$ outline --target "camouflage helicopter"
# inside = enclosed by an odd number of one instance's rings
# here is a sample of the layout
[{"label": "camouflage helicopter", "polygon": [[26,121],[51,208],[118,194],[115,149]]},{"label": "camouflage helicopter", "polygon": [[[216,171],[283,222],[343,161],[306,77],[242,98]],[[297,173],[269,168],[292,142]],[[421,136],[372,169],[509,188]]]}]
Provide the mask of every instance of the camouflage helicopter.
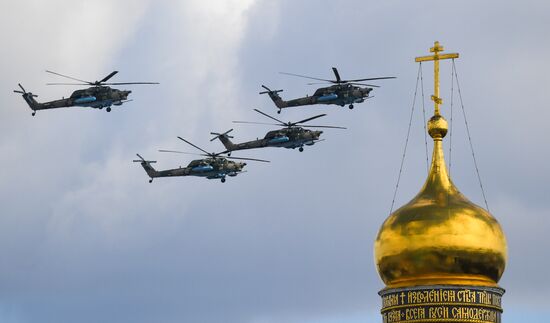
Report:
[{"label": "camouflage helicopter", "polygon": [[318,84],[335,84],[330,86],[317,89],[312,96],[308,96],[287,101],[283,100],[278,93],[284,90],[272,90],[263,84],[262,86],[266,91],[259,92],[261,94],[268,94],[275,104],[278,109],[277,113],[280,113],[283,108],[317,104],[332,104],[342,106],[349,105],[349,109],[354,109],[354,103],[361,103],[370,98],[369,94],[377,85],[358,83],[364,81],[387,79],[392,79],[396,77],[384,77],[368,78],[349,80],[342,80],[337,69],[333,66],[332,69],[336,79],[332,80],[317,78],[290,73],[280,72],[283,74],[321,81],[324,83],[308,83],[309,85]]},{"label": "camouflage helicopter", "polygon": [[76,106],[81,107],[88,107],[100,109],[105,107],[107,112],[111,112],[111,105],[119,106],[132,100],[126,100],[131,91],[114,89],[106,85],[153,84],[160,84],[156,82],[133,82],[111,83],[105,83],[111,78],[119,72],[114,71],[99,81],[91,82],[78,79],[47,70],[46,72],[52,74],[81,82],[82,83],[47,83],[47,85],[92,85],[88,88],[74,91],[69,98],[64,98],[52,101],[40,103],[35,100],[36,95],[26,91],[21,84],[18,84],[22,91],[14,90],[15,93],[20,93],[31,109],[33,110],[32,115],[34,116],[37,110],[43,110],[68,107]]},{"label": "camouflage helicopter", "polygon": [[[284,128],[277,130],[269,131],[263,139],[258,139],[251,141],[235,144],[229,139],[233,136],[227,135],[234,129],[231,129],[223,133],[217,133],[211,132],[215,137],[210,140],[213,141],[219,139],[227,150],[222,153],[230,153],[233,151],[238,150],[259,148],[268,147],[281,147],[291,149],[297,148],[301,152],[304,150],[303,145],[311,146],[320,141],[319,138],[323,131],[314,131],[300,127],[302,124],[321,117],[326,116],[326,114],[322,114],[315,116],[296,122],[284,122],[269,115],[257,109],[253,110],[269,118],[278,122],[278,124],[241,121],[232,121],[236,123],[256,124],[275,125],[283,126]],[[329,126],[307,126],[313,128],[326,128],[347,129],[343,127]]]},{"label": "camouflage helicopter", "polygon": [[265,162],[270,162],[266,160],[248,158],[219,156],[223,153],[209,153],[201,148],[182,138],[178,137],[181,140],[203,152],[203,154],[197,154],[171,150],[158,150],[164,152],[188,154],[204,156],[208,157],[191,161],[187,167],[157,171],[150,165],[156,161],[145,160],[141,155],[137,154],[140,159],[132,162],[139,162],[145,170],[150,179],[148,183],[152,183],[153,179],[159,177],[190,176],[206,177],[208,179],[220,179],[223,184],[226,180],[226,176],[234,177],[241,173],[246,163],[232,161],[227,159],[246,160]]}]

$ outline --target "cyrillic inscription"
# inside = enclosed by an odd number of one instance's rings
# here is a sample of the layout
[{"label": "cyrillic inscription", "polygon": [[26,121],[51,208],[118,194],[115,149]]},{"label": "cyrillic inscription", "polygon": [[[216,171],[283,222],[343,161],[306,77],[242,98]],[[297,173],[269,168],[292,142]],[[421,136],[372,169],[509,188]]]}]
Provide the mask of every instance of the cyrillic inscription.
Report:
[{"label": "cyrillic inscription", "polygon": [[466,288],[458,286],[432,286],[430,287],[417,287],[406,289],[394,289],[381,291],[382,301],[382,315],[384,323],[413,322],[432,322],[436,321],[447,322],[469,322],[492,323],[500,323],[502,310],[501,305],[501,300],[504,289],[472,286]]}]

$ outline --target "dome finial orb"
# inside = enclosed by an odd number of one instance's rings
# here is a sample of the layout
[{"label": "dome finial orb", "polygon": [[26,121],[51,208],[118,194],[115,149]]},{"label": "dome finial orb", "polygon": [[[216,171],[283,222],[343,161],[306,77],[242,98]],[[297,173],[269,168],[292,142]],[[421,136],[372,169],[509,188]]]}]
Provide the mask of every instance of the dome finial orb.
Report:
[{"label": "dome finial orb", "polygon": [[428,132],[431,137],[435,140],[435,139],[439,139],[440,140],[446,136],[448,129],[448,124],[444,117],[440,115],[433,115],[435,116],[431,117],[427,124],[428,128]]}]

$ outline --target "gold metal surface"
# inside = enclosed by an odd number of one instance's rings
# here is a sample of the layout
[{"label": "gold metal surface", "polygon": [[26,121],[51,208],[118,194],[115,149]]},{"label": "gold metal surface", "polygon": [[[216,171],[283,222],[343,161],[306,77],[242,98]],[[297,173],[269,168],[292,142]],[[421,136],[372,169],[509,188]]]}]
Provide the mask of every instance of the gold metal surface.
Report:
[{"label": "gold metal surface", "polygon": [[430,48],[430,52],[434,52],[434,55],[418,57],[414,60],[417,62],[434,61],[434,95],[431,96],[431,98],[434,102],[435,115],[440,115],[440,111],[439,107],[443,102],[439,95],[440,94],[439,79],[439,61],[446,59],[454,59],[459,57],[459,53],[442,54],[438,54],[445,49],[440,45],[438,41],[435,40],[434,47]]},{"label": "gold metal surface", "polygon": [[[428,123],[428,131],[434,142],[432,161],[428,177],[420,192],[408,203],[390,215],[382,225],[374,245],[375,259],[378,271],[387,288],[391,288],[438,284],[453,285],[496,286],[504,270],[507,258],[507,247],[505,237],[498,222],[490,213],[470,201],[460,193],[449,177],[445,164],[442,141],[447,132],[447,121],[439,114],[439,65],[435,70],[436,75],[435,106],[435,114]],[[435,64],[444,56],[437,53],[443,49],[437,41],[432,49],[434,56],[417,58],[417,61],[434,60]],[[458,54],[450,54],[449,58],[458,57]]]}]

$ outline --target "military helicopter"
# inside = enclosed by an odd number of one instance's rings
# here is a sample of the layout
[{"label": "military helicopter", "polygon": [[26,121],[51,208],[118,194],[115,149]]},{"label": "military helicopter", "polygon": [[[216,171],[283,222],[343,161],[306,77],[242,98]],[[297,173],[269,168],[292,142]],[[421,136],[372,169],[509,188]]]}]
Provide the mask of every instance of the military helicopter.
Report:
[{"label": "military helicopter", "polygon": [[234,177],[241,173],[246,163],[232,161],[227,159],[246,160],[265,162],[270,162],[265,160],[249,158],[235,157],[219,156],[223,153],[209,153],[201,148],[182,138],[178,137],[181,140],[203,152],[203,154],[197,154],[171,150],[158,150],[162,152],[178,153],[204,156],[208,157],[206,158],[191,161],[187,167],[157,171],[150,165],[156,161],[145,160],[141,155],[137,154],[140,159],[132,162],[139,162],[145,170],[150,178],[149,183],[152,183],[153,179],[158,177],[191,176],[205,177],[208,179],[220,179],[223,184],[226,180],[226,176]]},{"label": "military helicopter", "polygon": [[323,87],[316,90],[313,95],[286,101],[281,98],[278,93],[284,90],[272,90],[263,84],[262,86],[266,91],[259,92],[262,94],[268,94],[275,104],[278,109],[277,113],[280,113],[283,108],[317,104],[332,104],[342,106],[349,105],[349,109],[354,109],[354,103],[361,103],[370,98],[369,94],[377,85],[358,83],[364,81],[387,79],[392,79],[396,77],[384,77],[368,78],[349,80],[342,80],[337,69],[333,66],[332,69],[336,79],[332,80],[317,78],[291,73],[281,72],[281,74],[294,76],[321,81],[324,83],[309,83],[309,85],[318,84],[325,84],[325,83],[334,84],[328,87]]},{"label": "military helicopter", "polygon": [[[211,132],[215,137],[210,140],[213,141],[219,139],[227,150],[222,153],[230,153],[233,151],[238,150],[259,148],[268,147],[281,147],[291,149],[297,148],[301,153],[304,150],[303,145],[311,146],[320,141],[319,138],[323,131],[314,131],[300,127],[302,124],[321,117],[326,116],[326,114],[322,114],[315,116],[296,122],[284,122],[269,115],[257,109],[253,110],[269,118],[278,122],[278,124],[241,121],[232,121],[236,123],[277,125],[285,127],[278,130],[269,131],[263,139],[258,139],[251,141],[235,144],[229,139],[233,136],[227,135],[234,129],[231,129],[223,133],[217,133]],[[347,129],[343,127],[329,126],[307,126],[313,128],[326,128]]]},{"label": "military helicopter", "polygon": [[119,72],[115,70],[99,81],[92,82],[82,80],[48,70],[45,72],[66,78],[81,82],[82,83],[47,83],[47,85],[92,85],[88,88],[74,91],[69,98],[64,98],[57,100],[41,103],[37,102],[34,98],[37,96],[25,90],[21,84],[18,84],[21,90],[14,90],[15,93],[20,93],[31,109],[33,110],[32,115],[35,116],[37,110],[43,110],[68,107],[76,106],[81,107],[88,107],[100,109],[105,107],[107,112],[111,112],[111,105],[119,106],[126,102],[132,101],[127,99],[131,91],[114,89],[106,85],[153,84],[160,84],[156,82],[133,82],[111,83],[105,83],[111,78]]}]

